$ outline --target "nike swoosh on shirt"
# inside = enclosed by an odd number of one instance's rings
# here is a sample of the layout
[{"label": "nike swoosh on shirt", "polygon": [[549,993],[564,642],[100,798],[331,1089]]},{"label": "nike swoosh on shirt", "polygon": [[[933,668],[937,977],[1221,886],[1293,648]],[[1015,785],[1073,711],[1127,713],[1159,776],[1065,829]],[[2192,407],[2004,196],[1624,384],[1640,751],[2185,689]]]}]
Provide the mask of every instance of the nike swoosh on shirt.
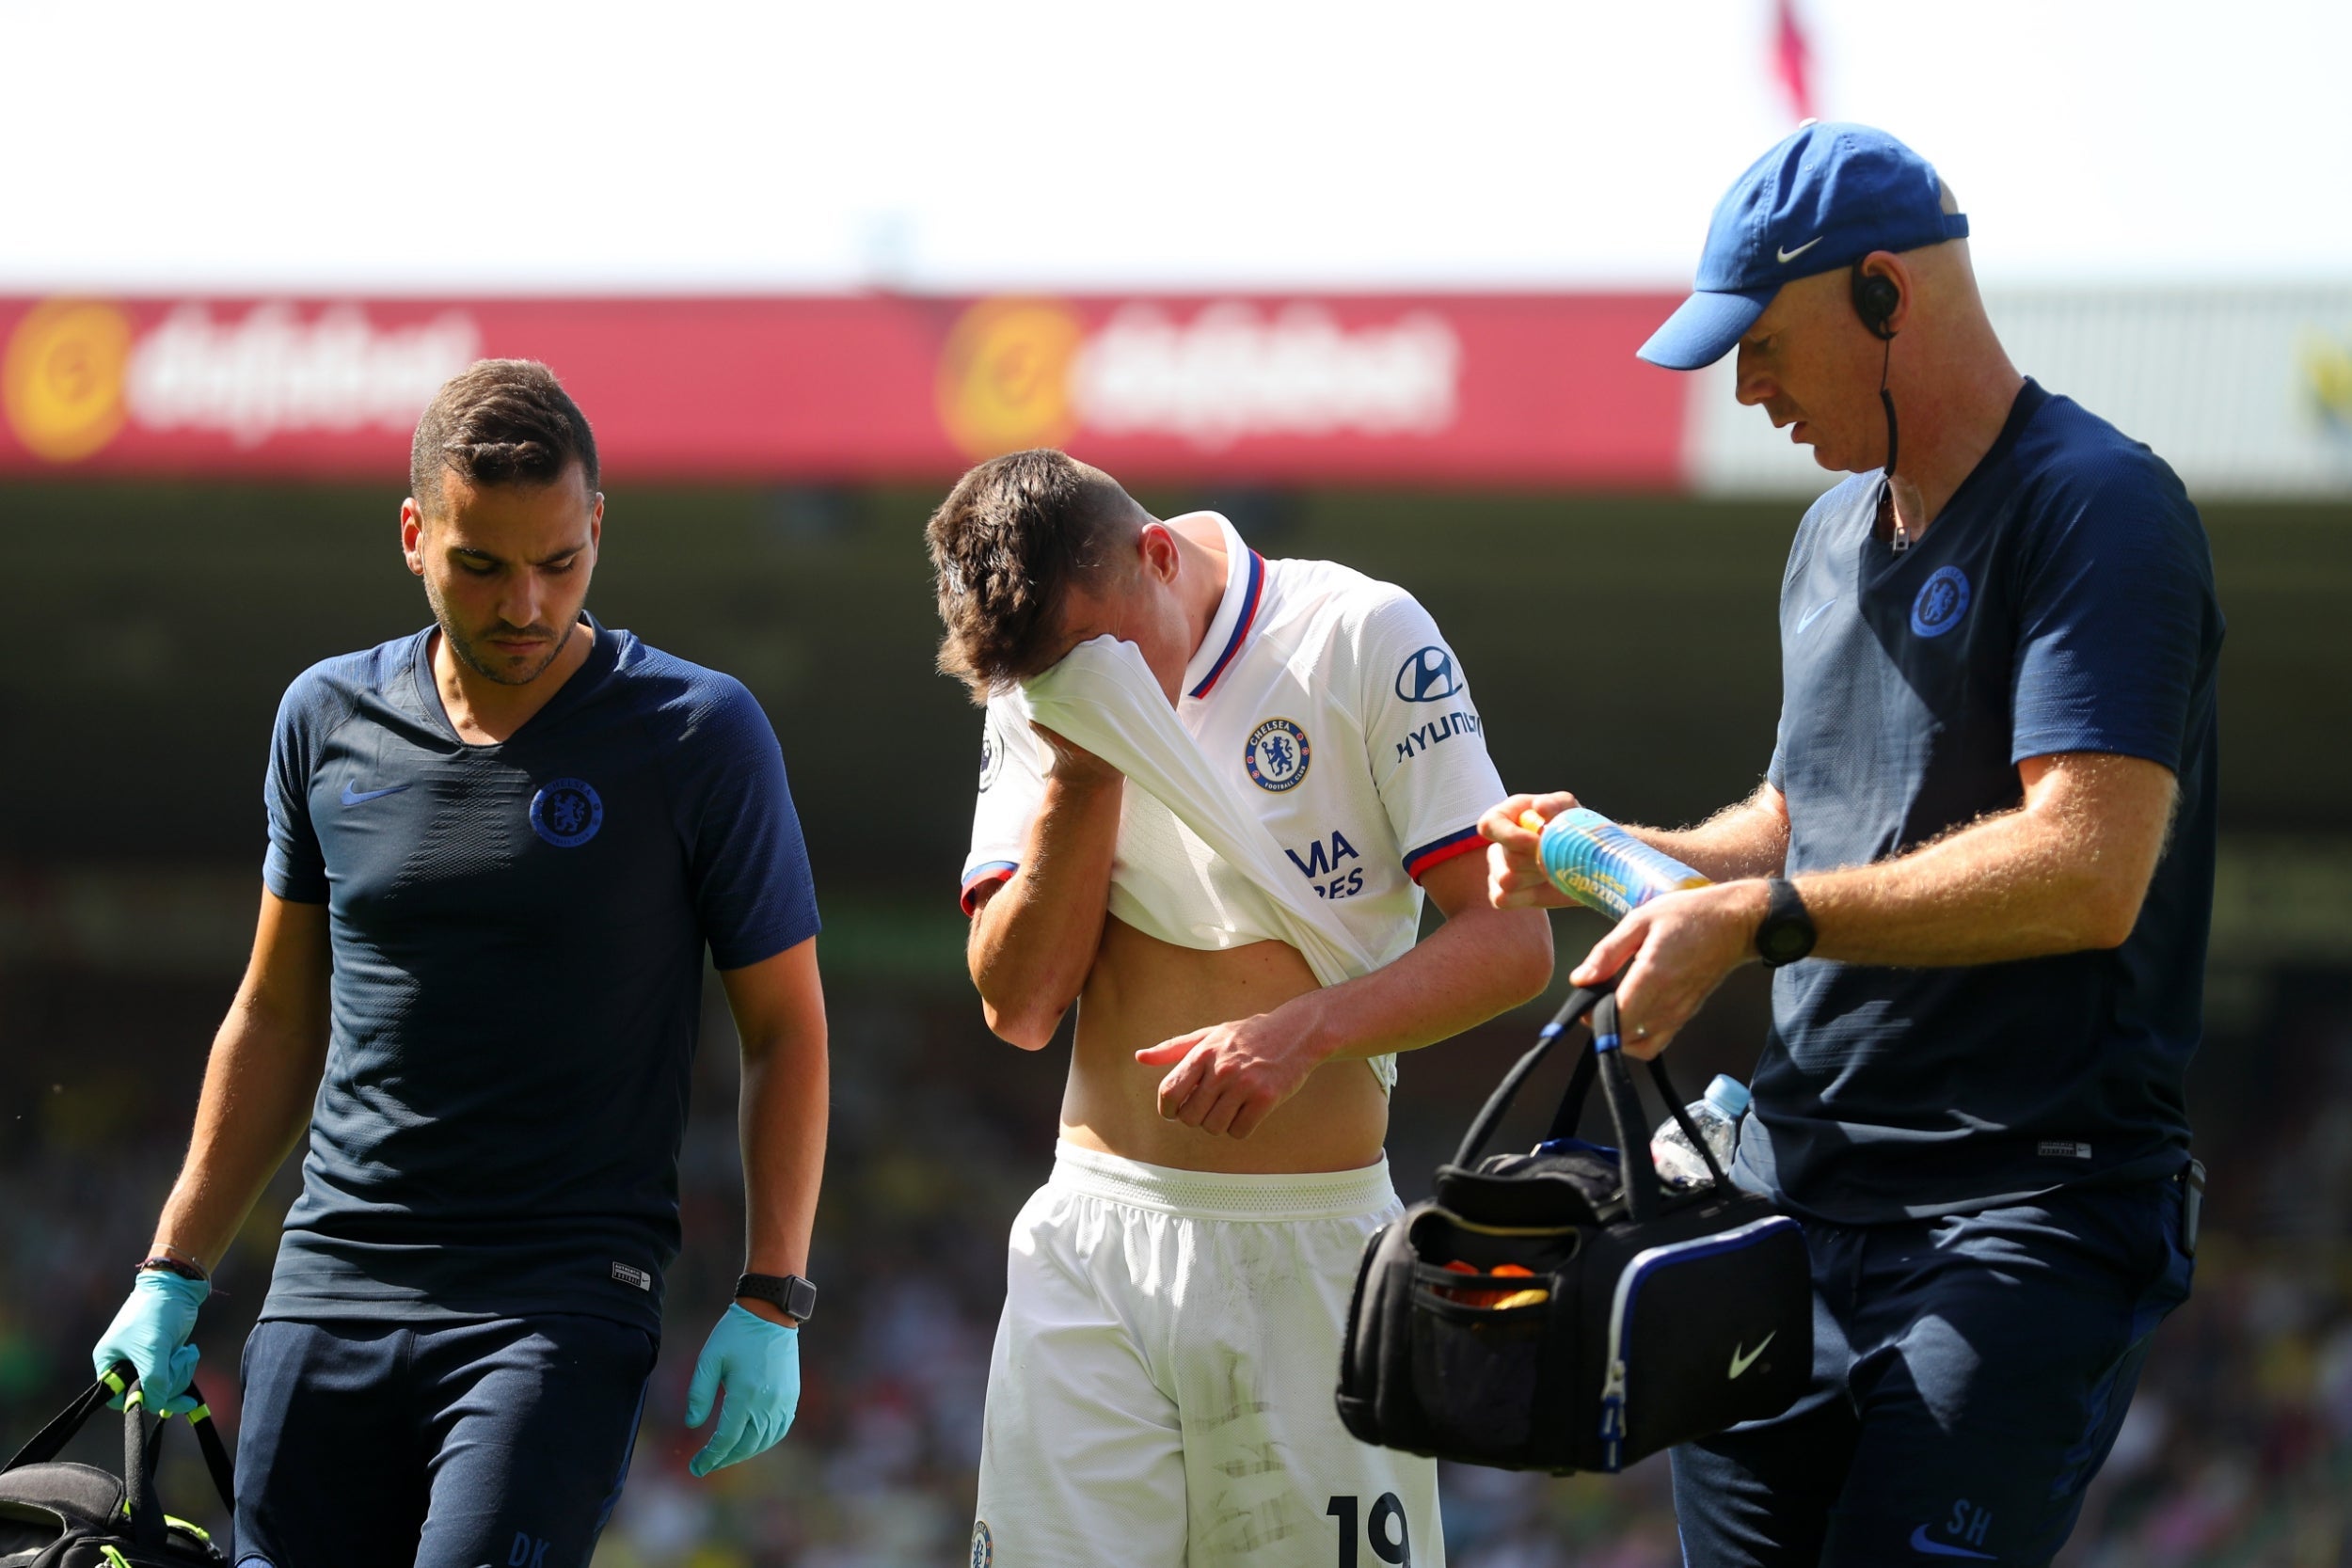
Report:
[{"label": "nike swoosh on shirt", "polygon": [[1823,602],[1805,612],[1797,625],[1795,630],[1797,634],[1802,634],[1808,626],[1836,601],[1833,600]]},{"label": "nike swoosh on shirt", "polygon": [[1783,264],[1788,263],[1820,244],[1825,236],[1818,234],[1815,238],[1794,248],[1781,248],[1776,250],[1776,260]]},{"label": "nike swoosh on shirt", "polygon": [[1998,1560],[1994,1555],[1947,1544],[1931,1540],[1927,1534],[1927,1526],[1921,1525],[1915,1528],[1910,1540],[1912,1548],[1926,1555],[1982,1560]]},{"label": "nike swoosh on shirt", "polygon": [[350,782],[344,784],[341,797],[341,803],[346,807],[361,803],[408,789],[414,781],[410,781],[383,788],[364,792],[355,790]]},{"label": "nike swoosh on shirt", "polygon": [[1777,1331],[1773,1331],[1752,1351],[1742,1354],[1737,1343],[1730,1363],[1728,1379],[1736,1379],[1744,1373],[1775,1338]]}]

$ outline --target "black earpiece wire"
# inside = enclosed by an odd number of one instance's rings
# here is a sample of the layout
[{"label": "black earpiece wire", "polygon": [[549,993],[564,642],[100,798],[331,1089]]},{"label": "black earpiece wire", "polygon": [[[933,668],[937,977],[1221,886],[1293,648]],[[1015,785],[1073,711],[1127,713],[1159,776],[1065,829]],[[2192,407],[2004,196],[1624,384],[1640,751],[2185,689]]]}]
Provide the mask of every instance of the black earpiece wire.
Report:
[{"label": "black earpiece wire", "polygon": [[1895,334],[1884,330],[1882,324],[1881,333],[1884,349],[1879,395],[1885,416],[1887,431],[1887,451],[1883,481],[1892,527],[1892,548],[1895,553],[1903,553],[1910,547],[1911,542],[1892,492],[1892,481],[1899,453],[1899,427],[1895,404],[1888,387],[1888,376],[1891,366],[1891,348]]}]

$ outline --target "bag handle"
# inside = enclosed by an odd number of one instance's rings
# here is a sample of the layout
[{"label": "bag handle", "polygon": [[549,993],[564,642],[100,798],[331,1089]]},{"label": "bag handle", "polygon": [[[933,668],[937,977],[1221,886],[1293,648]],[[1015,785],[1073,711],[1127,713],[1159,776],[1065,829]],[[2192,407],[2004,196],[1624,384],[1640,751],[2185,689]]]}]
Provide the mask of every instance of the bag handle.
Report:
[{"label": "bag handle", "polygon": [[[1580,1021],[1587,1022],[1594,1034],[1593,1050],[1582,1054],[1555,1112],[1548,1137],[1572,1135],[1596,1075],[1603,1082],[1619,1147],[1620,1171],[1630,1214],[1639,1222],[1654,1216],[1663,1200],[1663,1189],[1649,1153],[1646,1126],[1638,1093],[1622,1061],[1613,980],[1574,990],[1538,1036],[1536,1042],[1506,1073],[1470,1125],[1452,1163],[1456,1168],[1470,1169],[1523,1085],[1559,1037]],[[1727,1176],[1691,1120],[1662,1058],[1651,1058],[1646,1067],[1673,1119],[1705,1162],[1719,1192],[1729,1191]]]},{"label": "bag handle", "polygon": [[[152,1473],[165,1422],[149,1438],[142,1420],[143,1401],[133,1391],[138,1378],[135,1366],[120,1360],[75,1398],[0,1467],[0,1472],[53,1461],[93,1416],[117,1395],[125,1395],[125,1497],[132,1504],[135,1528],[144,1532],[144,1519],[152,1518],[158,1541],[164,1528],[164,1514],[153,1489]],[[198,1403],[187,1415],[222,1505],[234,1513],[234,1465],[199,1388],[192,1381],[186,1391]]]},{"label": "bag handle", "polygon": [[[125,1398],[123,1476],[130,1533],[135,1543],[146,1550],[160,1552],[168,1538],[164,1513],[154,1481],[154,1453],[148,1443],[143,1401],[135,1388]],[[160,1450],[161,1425],[156,1429],[154,1449]]]},{"label": "bag handle", "polygon": [[[1576,989],[1539,1033],[1536,1042],[1508,1071],[1486,1102],[1467,1132],[1452,1164],[1465,1170],[1472,1166],[1523,1085],[1560,1037],[1581,1020],[1584,1019],[1613,988],[1606,982],[1597,987]],[[1580,1064],[1578,1081],[1572,1082],[1571,1091],[1589,1082]],[[1575,1095],[1581,1109],[1581,1093]],[[1563,1114],[1568,1110],[1564,1101]]]},{"label": "bag handle", "polygon": [[[52,1461],[97,1411],[123,1390],[135,1373],[129,1376],[97,1380],[78,1395],[0,1467],[0,1472]],[[128,1362],[117,1364],[117,1372],[130,1371]]]}]

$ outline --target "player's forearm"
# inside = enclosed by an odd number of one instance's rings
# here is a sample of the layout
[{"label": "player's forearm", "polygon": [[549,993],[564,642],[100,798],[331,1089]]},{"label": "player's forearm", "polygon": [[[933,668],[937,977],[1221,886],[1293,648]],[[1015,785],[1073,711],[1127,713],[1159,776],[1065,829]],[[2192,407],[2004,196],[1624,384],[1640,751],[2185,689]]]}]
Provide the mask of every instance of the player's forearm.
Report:
[{"label": "player's forearm", "polygon": [[1482,907],[1462,910],[1400,958],[1379,970],[1299,999],[1314,1019],[1331,1059],[1354,1059],[1419,1049],[1451,1037],[1541,993],[1551,974],[1552,951],[1549,921],[1539,910],[1499,911]]},{"label": "player's forearm", "polygon": [[821,1018],[815,1028],[789,1029],[771,1040],[745,1042],[739,1117],[745,1180],[747,1272],[780,1275],[806,1273],[826,1145],[829,1095],[829,1051]]},{"label": "player's forearm", "polygon": [[1789,835],[1785,801],[1768,783],[1747,800],[1727,807],[1693,828],[1663,830],[1628,824],[1628,830],[1648,844],[1717,882],[1779,875],[1785,864]]},{"label": "player's forearm", "polygon": [[306,1130],[324,1059],[325,1036],[307,1020],[284,1018],[242,995],[216,1036],[207,1069],[190,1148],[154,1230],[154,1243],[213,1268],[228,1248],[267,1184]]},{"label": "player's forearm", "polygon": [[2060,785],[2019,808],[1986,818],[1892,861],[1795,879],[1819,935],[1815,955],[1854,963],[1923,967],[1994,963],[2118,945],[2131,934],[2161,842],[2171,796],[2169,786],[2137,813],[2104,806]]},{"label": "player's forearm", "polygon": [[1109,784],[1079,785],[1049,779],[1041,813],[1030,832],[1020,869],[984,901],[974,919],[968,949],[968,963],[992,1031],[1025,1049],[1041,1049],[1083,987],[1102,941],[1123,784],[1114,776]]}]

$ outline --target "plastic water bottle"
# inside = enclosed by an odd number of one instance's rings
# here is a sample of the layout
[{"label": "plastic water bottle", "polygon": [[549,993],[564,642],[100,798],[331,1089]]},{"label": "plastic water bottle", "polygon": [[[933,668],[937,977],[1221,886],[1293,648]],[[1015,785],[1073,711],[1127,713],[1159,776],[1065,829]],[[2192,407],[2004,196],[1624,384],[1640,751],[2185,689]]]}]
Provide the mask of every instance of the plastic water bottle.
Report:
[{"label": "plastic water bottle", "polygon": [[1543,869],[1556,887],[1582,904],[1618,918],[1666,892],[1709,885],[1709,879],[1633,836],[1616,822],[1586,808],[1578,807],[1562,813],[1542,825],[1538,849]]},{"label": "plastic water bottle", "polygon": [[[1738,1148],[1740,1120],[1750,1106],[1750,1091],[1737,1080],[1720,1073],[1712,1080],[1701,1099],[1686,1106],[1686,1114],[1705,1140],[1718,1165],[1728,1173]],[[1652,1162],[1660,1177],[1669,1184],[1689,1189],[1711,1186],[1714,1180],[1705,1161],[1671,1117],[1661,1123],[1651,1142]]]}]

